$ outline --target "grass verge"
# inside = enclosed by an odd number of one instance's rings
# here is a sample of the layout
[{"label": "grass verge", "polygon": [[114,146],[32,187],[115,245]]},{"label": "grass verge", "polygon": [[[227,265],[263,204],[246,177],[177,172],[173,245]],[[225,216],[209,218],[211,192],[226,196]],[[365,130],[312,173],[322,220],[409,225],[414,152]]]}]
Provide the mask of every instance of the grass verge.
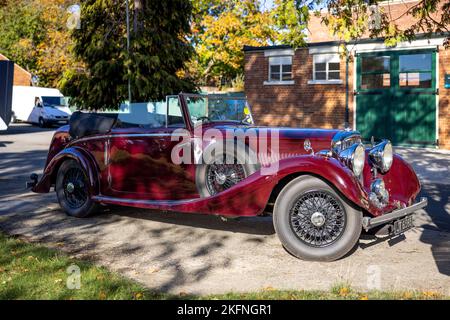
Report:
[{"label": "grass verge", "polygon": [[[173,295],[154,292],[129,279],[89,262],[73,259],[58,251],[10,237],[0,233],[0,299],[93,299],[97,300],[110,299],[142,300],[147,299],[284,299],[292,300],[325,299],[359,299],[363,300],[372,299],[449,299],[435,292],[404,291],[400,292],[383,292],[373,291],[364,293],[353,290],[349,285],[337,285],[329,291],[280,291],[269,287],[257,292],[245,293],[229,293],[221,295],[194,296],[183,293]],[[77,276],[67,271],[80,269],[80,289],[68,289],[68,282],[72,287],[77,284]]]}]

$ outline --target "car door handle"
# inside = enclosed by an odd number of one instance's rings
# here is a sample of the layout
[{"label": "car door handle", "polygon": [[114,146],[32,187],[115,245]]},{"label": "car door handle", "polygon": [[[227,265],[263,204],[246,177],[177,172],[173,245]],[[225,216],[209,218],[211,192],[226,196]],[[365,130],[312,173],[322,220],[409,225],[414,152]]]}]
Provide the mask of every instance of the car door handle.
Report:
[{"label": "car door handle", "polygon": [[169,145],[168,141],[166,140],[168,139],[161,138],[159,139],[158,140],[158,144],[161,150],[167,149]]}]

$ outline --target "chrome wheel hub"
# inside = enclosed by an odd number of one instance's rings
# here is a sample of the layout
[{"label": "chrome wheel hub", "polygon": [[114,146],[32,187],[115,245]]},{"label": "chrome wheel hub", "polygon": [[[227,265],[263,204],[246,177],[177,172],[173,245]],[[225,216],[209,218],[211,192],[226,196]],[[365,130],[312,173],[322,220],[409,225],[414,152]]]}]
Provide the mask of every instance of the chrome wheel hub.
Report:
[{"label": "chrome wheel hub", "polygon": [[213,163],[208,165],[206,169],[206,186],[210,195],[214,195],[227,189],[233,186],[242,180],[246,177],[244,166],[241,164],[228,164],[227,165],[225,155],[222,163]]},{"label": "chrome wheel hub", "polygon": [[325,216],[320,212],[314,212],[311,216],[311,222],[314,226],[319,227],[323,226],[325,222]]},{"label": "chrome wheel hub", "polygon": [[221,173],[215,172],[215,178],[216,182],[220,185],[223,185],[225,182],[227,178],[227,176],[223,173]]},{"label": "chrome wheel hub", "polygon": [[67,192],[69,193],[73,193],[75,189],[75,187],[73,183],[69,182],[66,187]]}]

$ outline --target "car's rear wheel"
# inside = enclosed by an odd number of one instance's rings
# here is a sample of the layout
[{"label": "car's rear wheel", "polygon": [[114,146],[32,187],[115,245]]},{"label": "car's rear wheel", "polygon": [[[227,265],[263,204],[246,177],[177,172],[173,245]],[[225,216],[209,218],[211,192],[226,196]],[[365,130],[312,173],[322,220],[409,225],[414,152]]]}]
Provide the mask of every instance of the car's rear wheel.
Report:
[{"label": "car's rear wheel", "polygon": [[258,170],[259,166],[257,163],[256,155],[250,151],[248,147],[244,145],[236,144],[233,150],[225,150],[220,154],[217,155],[211,163],[197,165],[196,172],[196,181],[197,189],[201,197],[207,197],[215,195],[232,187]]},{"label": "car's rear wheel", "polygon": [[280,193],[275,203],[273,220],[275,229],[282,244],[290,253],[299,258],[307,260],[324,261],[333,261],[339,259],[350,251],[358,241],[362,228],[362,212],[355,208],[338,194],[335,190],[322,180],[314,177],[305,175],[297,178],[286,185]]},{"label": "car's rear wheel", "polygon": [[41,116],[38,121],[38,124],[40,128],[45,128],[47,125],[45,121]]},{"label": "car's rear wheel", "polygon": [[85,171],[76,160],[67,160],[63,162],[58,171],[56,183],[56,187],[55,187],[58,200],[62,208],[68,215],[81,218],[86,217],[95,212],[98,204],[91,200],[91,195],[89,191],[89,180]]}]

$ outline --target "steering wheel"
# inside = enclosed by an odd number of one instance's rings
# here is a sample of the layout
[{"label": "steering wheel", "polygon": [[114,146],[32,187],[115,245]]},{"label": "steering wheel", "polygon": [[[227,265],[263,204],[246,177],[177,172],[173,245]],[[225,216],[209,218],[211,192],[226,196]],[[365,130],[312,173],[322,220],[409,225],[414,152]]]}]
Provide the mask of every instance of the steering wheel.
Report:
[{"label": "steering wheel", "polygon": [[202,121],[203,123],[203,120],[207,120],[209,122],[212,120],[207,116],[202,116],[200,117],[199,117],[195,120],[198,121]]}]

